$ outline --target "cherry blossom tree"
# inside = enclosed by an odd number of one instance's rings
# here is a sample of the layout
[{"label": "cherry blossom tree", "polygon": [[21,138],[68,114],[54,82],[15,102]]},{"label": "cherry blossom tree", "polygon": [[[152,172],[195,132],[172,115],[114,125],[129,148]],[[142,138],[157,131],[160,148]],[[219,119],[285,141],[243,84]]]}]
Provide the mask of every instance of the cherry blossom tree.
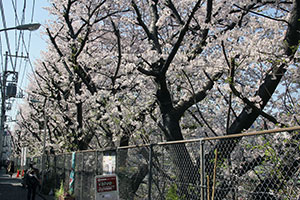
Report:
[{"label": "cherry blossom tree", "polygon": [[[28,92],[32,98],[46,103],[37,104],[31,103],[29,107],[33,115],[23,115],[22,126],[39,140],[37,133],[41,126],[41,121],[33,118],[45,112],[48,117],[47,129],[49,133],[49,143],[58,144],[56,150],[81,150],[91,148],[122,146],[144,142],[156,142],[160,140],[173,141],[200,137],[235,134],[248,130],[299,125],[299,26],[300,4],[299,0],[289,1],[269,1],[259,0],[255,1],[195,0],[178,1],[174,0],[111,1],[107,0],[97,1],[69,0],[61,1],[51,0],[53,5],[48,11],[57,18],[50,23],[46,33],[49,37],[49,49],[44,53],[44,57],[36,64],[36,71]],[[181,173],[179,179],[183,182],[191,182],[199,175],[197,163],[193,160],[185,146],[181,145],[179,150],[170,148],[173,162]],[[217,148],[220,161],[230,157],[240,140],[218,142],[207,156],[212,156]],[[146,176],[147,171],[143,165],[140,177]],[[212,168],[208,163],[206,168],[208,174],[212,174]],[[254,166],[262,163],[253,159]],[[179,159],[183,154],[185,158],[184,162]],[[254,192],[261,192],[259,185]],[[189,190],[182,185],[182,190]],[[186,171],[187,166],[193,170]]]},{"label": "cherry blossom tree", "polygon": [[[28,94],[28,104],[21,108],[19,128],[21,137],[26,138],[23,147],[35,141],[41,144],[43,125],[47,133],[46,146],[57,152],[61,152],[100,148],[112,148],[129,145],[129,139],[133,138],[132,143],[136,143],[133,136],[136,129],[141,134],[140,141],[148,142],[147,137],[142,137],[146,131],[144,126],[146,109],[140,103],[146,99],[138,99],[138,95],[148,92],[136,87],[145,83],[128,81],[127,76],[134,79],[133,68],[122,66],[122,49],[127,47],[121,42],[120,29],[114,22],[121,19],[120,14],[128,12],[128,8],[120,4],[114,4],[110,1],[67,1],[52,1],[53,7],[49,8],[49,12],[55,16],[55,23],[51,22],[45,34],[49,37],[49,50],[44,53],[42,59],[36,63],[36,71],[32,78],[32,83],[29,87]],[[143,177],[147,174],[147,165],[142,165],[137,173]],[[138,186],[143,179],[129,179],[132,184]],[[30,146],[36,149],[32,153],[42,152],[42,146]],[[123,162],[125,163],[127,155],[124,151]],[[32,137],[28,137],[28,132],[32,133]]]},{"label": "cherry blossom tree", "polygon": [[[101,147],[109,146],[114,147],[113,141],[117,139],[112,131],[116,132],[123,128],[130,132],[130,127],[122,127],[111,122],[112,128],[106,118],[113,117],[117,114],[117,109],[110,117],[107,113],[106,109],[110,109],[109,104],[110,101],[118,101],[118,97],[114,96],[119,89],[116,80],[120,78],[119,76],[121,56],[117,49],[121,49],[117,28],[110,17],[123,10],[116,5],[109,4],[105,1],[99,2],[65,1],[53,1],[53,7],[48,11],[53,15],[57,17],[57,23],[53,23],[51,27],[47,28],[47,34],[50,38],[49,43],[49,50],[44,54],[44,58],[37,65],[36,73],[34,74],[32,84],[29,90],[29,99],[35,101],[40,101],[39,105],[29,101],[30,107],[36,108],[38,112],[43,113],[43,109],[46,109],[46,114],[49,114],[48,125],[48,131],[57,139],[51,143],[61,143],[57,149],[74,150],[79,150],[88,149],[91,141],[95,136],[97,141],[101,140],[100,135],[107,141],[97,144]],[[125,138],[129,136],[125,134],[121,137],[124,142],[128,144]],[[46,105],[41,105],[46,98],[47,100]],[[95,133],[100,130],[103,133]],[[86,13],[82,16],[80,13]]]},{"label": "cherry blossom tree", "polygon": [[[287,120],[289,124],[284,123],[282,118],[272,116],[274,109],[273,105],[267,106],[268,101],[278,101],[276,97],[270,100],[287,70],[294,71],[294,56],[298,46],[299,37],[298,30],[297,11],[299,4],[290,2],[272,2],[268,1],[248,2],[207,1],[205,5],[202,1],[189,1],[183,2],[161,1],[141,2],[131,1],[135,14],[138,32],[142,31],[138,54],[140,61],[137,69],[143,74],[153,79],[156,85],[155,93],[160,112],[162,130],[167,141],[181,140],[185,138],[183,127],[180,123],[187,110],[206,127],[198,129],[215,135],[239,133],[250,128],[260,116],[271,126],[287,126],[299,123],[297,118]],[[197,176],[197,169],[192,173],[186,171],[187,166],[193,166],[186,149],[182,147],[180,151],[174,150],[172,154],[176,164],[180,171],[182,182],[186,182]],[[239,140],[219,142],[215,148],[220,149],[218,157],[222,160],[230,156]],[[184,162],[176,162],[182,155],[186,155]],[[289,101],[296,102],[291,98],[298,98],[298,95],[289,95]],[[297,93],[299,87],[292,84],[293,92]],[[207,165],[208,172],[211,176],[213,167]],[[289,9],[292,13],[290,18],[286,17]],[[295,79],[290,76],[290,81]],[[213,149],[209,155],[213,155]]]}]

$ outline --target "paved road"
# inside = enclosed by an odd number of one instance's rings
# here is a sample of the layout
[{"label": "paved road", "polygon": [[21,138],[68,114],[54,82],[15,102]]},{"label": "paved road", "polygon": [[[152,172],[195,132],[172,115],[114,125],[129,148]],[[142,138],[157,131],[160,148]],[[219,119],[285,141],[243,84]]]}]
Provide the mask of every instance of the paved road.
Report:
[{"label": "paved road", "polygon": [[[5,174],[5,170],[1,169],[3,170],[0,170],[0,199],[3,200],[26,200],[27,194],[27,192],[25,188],[22,188],[21,181],[21,179],[20,178],[16,178],[14,174],[12,178],[9,175]],[[45,198],[42,198],[38,195],[36,195],[36,200],[42,200]]]}]

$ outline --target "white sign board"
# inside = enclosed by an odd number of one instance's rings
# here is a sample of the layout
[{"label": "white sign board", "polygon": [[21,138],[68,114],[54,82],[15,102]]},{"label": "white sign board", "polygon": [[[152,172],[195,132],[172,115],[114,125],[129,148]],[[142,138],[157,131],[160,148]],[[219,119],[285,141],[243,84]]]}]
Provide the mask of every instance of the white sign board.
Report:
[{"label": "white sign board", "polygon": [[22,167],[26,166],[26,162],[27,152],[27,147],[22,147],[21,152],[21,165]]},{"label": "white sign board", "polygon": [[104,176],[106,174],[113,174],[115,173],[116,163],[116,155],[115,151],[106,151],[108,152],[104,152],[103,157],[103,172]]},{"label": "white sign board", "polygon": [[119,195],[118,180],[117,175],[113,174],[109,174],[111,175],[103,175],[95,176],[95,199],[98,200],[119,200]]}]

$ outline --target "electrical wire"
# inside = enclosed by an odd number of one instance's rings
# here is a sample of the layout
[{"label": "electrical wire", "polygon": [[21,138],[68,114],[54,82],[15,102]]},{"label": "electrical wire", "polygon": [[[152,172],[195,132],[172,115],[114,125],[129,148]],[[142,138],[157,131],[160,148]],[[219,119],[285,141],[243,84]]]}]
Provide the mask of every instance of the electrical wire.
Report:
[{"label": "electrical wire", "polygon": [[[15,31],[15,47],[16,53],[14,63],[11,60],[13,71],[15,72],[19,72],[19,75],[22,75],[18,78],[17,87],[19,92],[22,96],[24,89],[24,83],[25,77],[27,73],[26,72],[28,68],[28,64],[30,66],[32,71],[34,71],[33,66],[31,60],[29,56],[29,52],[31,44],[32,33],[31,32],[27,32],[18,30],[19,31]],[[11,4],[13,8],[15,19],[15,26],[21,25],[25,23],[26,19],[26,13],[28,10],[28,5],[31,3],[25,0],[23,1],[23,5],[21,7],[21,13],[19,16],[17,0],[11,0]],[[34,16],[36,4],[36,0],[32,0],[32,10],[30,11],[31,15],[30,19],[30,23],[33,23]],[[14,107],[17,109],[18,105],[21,102],[16,99],[15,103],[16,103]],[[17,59],[21,57],[23,58],[19,59]],[[2,4],[2,0],[1,0],[1,4]],[[27,37],[28,34],[28,39]],[[35,78],[35,73],[34,76]],[[2,7],[3,8],[3,4]]]},{"label": "electrical wire", "polygon": [[[0,5],[2,20],[3,26],[5,30],[7,28],[6,24],[6,20],[5,18],[3,5],[2,0],[0,0]],[[12,55],[11,54],[11,50],[9,40],[7,31],[6,30],[4,31],[7,45],[9,55]],[[13,62],[12,57],[10,56],[10,60],[12,64]]]},{"label": "electrical wire", "polygon": [[3,55],[2,45],[2,39],[0,35],[0,52],[1,62],[1,68],[2,66],[1,71],[2,73],[4,69],[3,66],[4,66],[3,63],[4,63],[3,60],[3,56],[2,57],[1,55]]},{"label": "electrical wire", "polygon": [[[35,0],[33,0],[32,7],[31,18],[30,22],[33,23],[34,14],[35,8]],[[27,48],[28,52],[30,50],[31,38],[32,34],[31,36],[31,32],[30,31],[28,41],[27,45],[28,44]],[[29,62],[27,62],[26,62],[24,67],[24,71],[21,81],[21,86],[22,84],[24,79],[26,72],[25,74],[27,63]],[[28,57],[28,60],[27,61],[29,60],[30,62],[31,68],[33,68],[31,63],[29,55],[29,53],[27,53]],[[23,35],[23,39],[24,41],[24,37]]]},{"label": "electrical wire", "polygon": [[[27,64],[29,63],[30,64],[32,69],[33,69],[31,61],[30,62],[29,52],[31,41],[31,32],[29,32],[29,35],[28,42],[25,42],[25,34],[23,33],[20,34],[19,40],[23,41],[22,42],[21,46],[23,47],[21,49],[20,47],[20,43],[19,41],[15,49],[20,49],[22,50],[21,55],[22,57],[24,54],[24,49],[28,58],[26,60],[25,58],[25,63],[22,63],[19,64],[20,67],[18,71],[21,72],[22,70],[22,66],[24,67],[21,80],[19,80],[18,88],[22,88],[22,87],[26,73]],[[26,1],[24,1],[22,16],[21,24],[23,24],[25,20],[26,9],[27,5],[26,6]],[[16,20],[19,25],[18,15],[16,6],[17,4],[12,1],[12,5],[14,9],[15,15]],[[31,24],[33,21],[35,10],[35,0],[33,0],[32,6],[31,17],[31,22],[30,20]],[[21,62],[24,60],[22,59],[21,59]],[[26,46],[27,43],[27,48]],[[15,64],[16,66],[16,61]]]},{"label": "electrical wire", "polygon": [[[21,44],[21,38],[22,38],[24,34],[23,31],[17,31],[16,29],[15,34],[15,53],[16,53],[15,57],[15,61],[12,68],[14,72],[19,71],[16,68],[17,64],[19,59],[18,60],[19,51],[23,52],[22,51],[23,47],[22,49],[23,44]],[[24,2],[22,13],[21,23],[20,24],[17,10],[17,3],[12,0],[11,1],[11,3],[14,10],[15,18],[15,26],[22,24],[24,24],[25,18],[25,16],[26,6]],[[20,65],[21,66],[22,64],[22,60],[21,58]]]},{"label": "electrical wire", "polygon": [[[35,0],[33,0],[32,11],[31,19],[31,23],[33,23],[34,14],[35,8]],[[29,36],[28,49],[30,49],[31,39],[31,32]]]}]

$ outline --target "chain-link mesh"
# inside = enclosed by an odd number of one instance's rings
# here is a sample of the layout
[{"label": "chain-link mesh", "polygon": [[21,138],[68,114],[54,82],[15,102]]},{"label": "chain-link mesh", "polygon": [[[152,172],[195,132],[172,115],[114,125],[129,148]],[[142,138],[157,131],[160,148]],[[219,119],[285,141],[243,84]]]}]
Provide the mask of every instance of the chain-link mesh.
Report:
[{"label": "chain-link mesh", "polygon": [[75,176],[75,185],[74,183],[75,188],[74,188],[76,199],[87,200],[91,200],[95,198],[95,191],[94,180],[95,176],[101,174],[102,172],[102,153],[97,151],[90,151],[88,152],[82,152],[76,153]]},{"label": "chain-link mesh", "polygon": [[276,199],[296,199],[300,193],[299,176],[300,159],[299,150],[299,134],[275,134],[273,135],[267,135],[252,137],[235,138],[229,139],[206,141],[205,145],[206,153],[205,161],[206,175],[207,196],[217,199],[251,199],[255,200]]},{"label": "chain-link mesh", "polygon": [[154,146],[152,156],[153,163],[152,168],[153,173],[152,180],[152,199],[199,199],[200,191],[200,179],[201,177],[199,171],[200,164],[199,159],[199,142],[194,143],[157,145]]},{"label": "chain-link mesh", "polygon": [[117,152],[117,173],[119,180],[119,189],[120,199],[147,199],[148,193],[148,182],[149,176],[148,178],[149,170],[149,147],[136,147],[138,148],[120,149]]},{"label": "chain-link mesh", "polygon": [[[299,198],[300,190],[300,148],[299,144],[300,134],[295,132],[278,133],[239,137],[205,138],[197,140],[155,144],[137,147],[119,148],[115,151],[116,159],[116,167],[115,171],[119,180],[118,188],[120,200],[143,200],[147,199],[164,200],[178,199],[183,200],[210,200],[215,199],[250,200],[295,200]],[[74,191],[77,200],[95,200],[95,176],[107,173],[103,162],[105,156],[112,151],[89,151],[87,152],[77,152],[75,160],[75,176]],[[72,159],[72,154],[45,156],[45,176],[44,191],[48,192],[59,188],[61,182],[68,190]],[[40,170],[42,169],[42,156],[34,158]]]}]

